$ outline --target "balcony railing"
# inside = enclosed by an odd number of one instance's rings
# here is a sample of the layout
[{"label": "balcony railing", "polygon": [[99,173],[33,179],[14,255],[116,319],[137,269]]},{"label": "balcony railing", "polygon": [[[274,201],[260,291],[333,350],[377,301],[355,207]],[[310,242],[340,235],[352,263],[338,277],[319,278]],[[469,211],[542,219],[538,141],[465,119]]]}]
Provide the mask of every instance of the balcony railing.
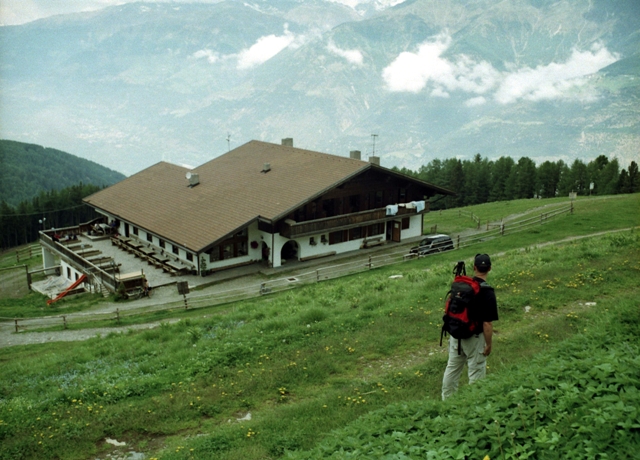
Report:
[{"label": "balcony railing", "polygon": [[[78,254],[59,243],[55,242],[49,233],[53,234],[53,231],[40,231],[40,244],[51,252],[65,258],[68,261],[78,270],[85,274],[91,280],[95,279],[104,285],[110,292],[115,292],[117,288],[117,282],[114,275],[93,264]],[[61,230],[72,232],[75,230],[79,231],[83,229],[83,226],[67,228]]]},{"label": "balcony railing", "polygon": [[[297,223],[289,221],[285,221],[281,229],[280,234],[285,237],[290,239],[318,234],[322,232],[343,230],[397,219],[400,216],[416,215],[416,208],[399,207],[397,214],[390,216],[386,215],[386,208],[381,208],[344,215],[330,217]],[[428,202],[426,207],[420,214],[424,213],[428,211]]]}]

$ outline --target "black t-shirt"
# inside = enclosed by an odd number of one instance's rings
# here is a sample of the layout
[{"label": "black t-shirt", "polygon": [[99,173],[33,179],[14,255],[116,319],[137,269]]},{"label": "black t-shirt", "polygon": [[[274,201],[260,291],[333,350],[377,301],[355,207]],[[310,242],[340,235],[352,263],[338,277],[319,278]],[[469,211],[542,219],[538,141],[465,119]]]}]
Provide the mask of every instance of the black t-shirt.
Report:
[{"label": "black t-shirt", "polygon": [[476,297],[476,308],[473,309],[475,313],[474,320],[481,322],[490,322],[498,320],[498,312],[496,296],[493,288],[483,280],[477,277],[473,277],[474,280],[480,284],[481,288]]}]

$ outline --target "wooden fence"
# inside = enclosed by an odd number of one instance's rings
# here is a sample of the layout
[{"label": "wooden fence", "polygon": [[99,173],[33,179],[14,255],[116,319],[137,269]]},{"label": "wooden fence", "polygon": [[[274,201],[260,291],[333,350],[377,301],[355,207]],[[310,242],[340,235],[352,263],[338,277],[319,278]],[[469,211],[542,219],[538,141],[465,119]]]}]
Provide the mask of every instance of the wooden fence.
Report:
[{"label": "wooden fence", "polygon": [[[425,255],[409,254],[406,248],[402,248],[397,251],[361,258],[355,257],[346,262],[326,267],[322,267],[302,273],[264,282],[251,286],[200,294],[196,292],[169,302],[143,307],[129,311],[121,311],[117,309],[113,312],[94,314],[71,314],[58,317],[43,318],[38,320],[28,320],[29,329],[48,327],[57,325],[66,328],[71,324],[83,324],[106,321],[115,325],[125,322],[128,317],[139,318],[144,315],[152,315],[157,312],[181,309],[197,309],[220,305],[277,293],[303,286],[400,263],[418,258],[429,257],[434,254]],[[565,213],[573,213],[573,204],[507,224],[501,222],[499,226],[467,236],[454,237],[455,248],[459,249],[478,244],[490,239],[519,232],[538,225],[542,225]],[[16,332],[26,327],[19,323],[27,320],[15,319]]]},{"label": "wooden fence", "polygon": [[34,245],[29,245],[16,250],[15,252],[16,256],[16,262],[19,263],[35,256],[41,255],[41,246],[38,244],[32,244]]}]

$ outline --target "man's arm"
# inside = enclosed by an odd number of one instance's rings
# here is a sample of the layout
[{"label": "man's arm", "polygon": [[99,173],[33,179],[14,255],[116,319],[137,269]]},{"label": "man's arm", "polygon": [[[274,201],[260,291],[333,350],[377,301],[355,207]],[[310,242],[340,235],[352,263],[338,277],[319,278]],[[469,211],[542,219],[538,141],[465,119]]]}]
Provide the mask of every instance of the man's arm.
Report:
[{"label": "man's arm", "polygon": [[493,331],[492,322],[483,322],[483,333],[485,340],[485,347],[483,353],[484,356],[488,356],[491,352],[492,344],[492,337]]}]

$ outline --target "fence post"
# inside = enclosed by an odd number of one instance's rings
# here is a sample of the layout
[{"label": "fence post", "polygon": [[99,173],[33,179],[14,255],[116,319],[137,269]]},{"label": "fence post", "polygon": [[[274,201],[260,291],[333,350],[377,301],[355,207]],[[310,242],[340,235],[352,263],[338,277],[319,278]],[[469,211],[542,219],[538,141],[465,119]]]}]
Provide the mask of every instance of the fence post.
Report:
[{"label": "fence post", "polygon": [[504,222],[502,222],[500,228],[501,237],[502,236],[504,236],[505,227]]},{"label": "fence post", "polygon": [[32,282],[30,273],[29,272],[28,267],[25,263],[24,268],[25,268],[27,285],[28,289],[31,290],[31,286]]},{"label": "fence post", "polygon": [[19,331],[18,320],[19,319],[14,319],[15,323],[15,332],[17,333]]},{"label": "fence post", "polygon": [[116,321],[119,325],[120,322],[119,309],[118,307],[116,310],[116,318],[115,316]]},{"label": "fence post", "polygon": [[570,206],[570,213],[573,214],[574,210],[573,204],[573,200],[572,199]]},{"label": "fence post", "polygon": [[457,238],[457,248],[460,249],[460,236],[458,233]]},{"label": "fence post", "polygon": [[370,269],[372,268],[371,255],[369,255],[368,260],[368,268]]},{"label": "fence post", "polygon": [[66,315],[65,315],[62,316],[63,320],[63,327],[66,331],[67,327]]}]

